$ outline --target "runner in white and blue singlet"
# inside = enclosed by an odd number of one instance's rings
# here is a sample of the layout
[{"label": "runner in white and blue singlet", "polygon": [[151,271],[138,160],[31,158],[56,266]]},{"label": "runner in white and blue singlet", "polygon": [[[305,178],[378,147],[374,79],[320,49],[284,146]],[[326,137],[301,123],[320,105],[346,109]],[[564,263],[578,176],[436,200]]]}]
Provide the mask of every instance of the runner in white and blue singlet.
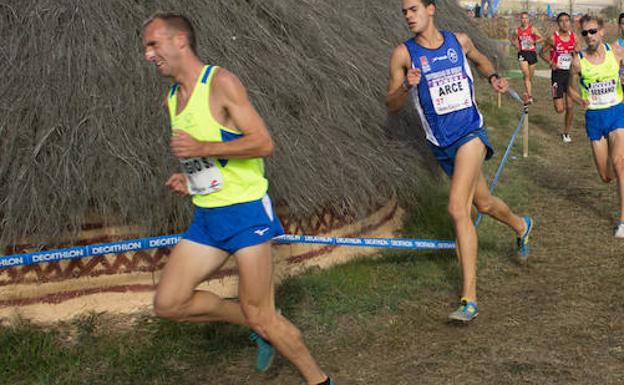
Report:
[{"label": "runner in white and blue singlet", "polygon": [[390,76],[385,103],[390,113],[401,109],[408,95],[411,95],[425,131],[427,140],[436,158],[444,170],[451,178],[448,207],[448,211],[454,223],[458,256],[463,275],[462,299],[459,308],[448,316],[451,320],[472,321],[478,314],[476,288],[477,235],[471,216],[473,204],[481,212],[490,216],[512,228],[517,235],[517,251],[520,258],[524,260],[528,257],[528,237],[532,227],[532,220],[527,216],[522,218],[514,214],[504,202],[490,193],[481,168],[483,161],[490,158],[493,152],[483,125],[483,119],[477,108],[472,75],[467,59],[473,61],[480,72],[487,76],[494,90],[503,93],[509,85],[495,73],[491,62],[477,50],[470,38],[465,34],[440,31],[433,25],[436,6],[432,0],[402,0],[402,10],[409,28],[415,36],[394,49],[390,63]]},{"label": "runner in white and blue singlet", "polygon": [[487,148],[486,160],[490,159],[493,153],[493,149],[483,128],[483,118],[477,107],[474,97],[473,76],[461,46],[454,34],[447,31],[440,31],[444,40],[443,44],[435,49],[429,49],[417,44],[413,38],[409,39],[404,42],[409,52],[413,69],[419,69],[425,78],[411,91],[415,108],[418,112],[429,143],[436,157],[444,170],[450,177],[453,173],[454,161],[454,155],[446,156],[447,149],[452,148],[454,152],[463,144],[478,136]]},{"label": "runner in white and blue singlet", "polygon": [[[618,19],[619,35],[616,41],[613,45],[616,50],[620,51],[624,51],[624,13],[620,13]],[[619,74],[621,83],[624,85],[624,66],[620,66]]]}]

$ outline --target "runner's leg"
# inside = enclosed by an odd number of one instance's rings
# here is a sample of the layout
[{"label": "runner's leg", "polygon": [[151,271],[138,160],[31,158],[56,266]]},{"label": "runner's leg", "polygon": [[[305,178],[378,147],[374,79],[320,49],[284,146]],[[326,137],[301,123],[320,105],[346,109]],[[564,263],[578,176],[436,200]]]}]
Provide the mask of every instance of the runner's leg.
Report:
[{"label": "runner's leg", "polygon": [[558,113],[563,113],[564,111],[564,103],[563,98],[556,98],[558,99],[553,99],[553,104],[554,110]]},{"label": "runner's leg", "polygon": [[531,96],[531,76],[529,68],[530,67],[527,61],[520,61],[519,64],[523,77],[523,81],[525,88],[525,93],[527,96]]},{"label": "runner's leg", "polygon": [[478,179],[481,172],[481,166],[484,160],[486,151],[484,144],[477,138],[466,143],[459,148],[454,162],[455,166],[451,182],[449,197],[448,211],[454,223],[457,241],[458,254],[463,275],[463,296],[476,302],[476,284],[477,238],[476,230],[471,218],[472,204]]},{"label": "runner's leg", "polygon": [[239,273],[239,295],[242,309],[248,324],[256,332],[271,343],[274,347],[298,369],[309,385],[323,382],[327,377],[317,364],[304,343],[302,333],[288,320],[276,312],[274,300],[273,265],[270,241],[265,243],[241,249],[234,254],[238,265]]},{"label": "runner's leg", "polygon": [[565,123],[564,134],[569,135],[571,131],[573,122],[573,114],[574,102],[571,95],[570,94],[566,92],[565,97]]},{"label": "runner's leg", "polygon": [[158,285],[154,301],[155,312],[158,316],[179,321],[200,322],[222,321],[239,324],[246,324],[244,316],[238,303],[225,300],[213,293],[195,289],[198,285],[221,267],[228,257],[228,252],[183,239],[173,250],[163,271]]},{"label": "runner's leg", "polygon": [[532,79],[534,75],[536,65],[534,64],[528,66],[528,75],[525,79],[525,85],[527,92],[530,97],[532,97]]},{"label": "runner's leg", "polygon": [[512,212],[506,203],[499,198],[491,194],[488,187],[482,172],[480,172],[475,193],[474,203],[478,211],[491,217],[502,223],[507,225],[514,230],[519,237],[523,235],[526,228],[526,223],[522,218]]},{"label": "runner's leg", "polygon": [[624,128],[620,128],[611,132],[609,136],[610,157],[614,172],[617,179],[620,203],[620,221],[624,221]]},{"label": "runner's leg", "polygon": [[591,141],[592,150],[595,164],[597,170],[600,177],[603,182],[608,183],[615,177],[609,156],[609,144],[606,138],[602,138],[598,140]]}]

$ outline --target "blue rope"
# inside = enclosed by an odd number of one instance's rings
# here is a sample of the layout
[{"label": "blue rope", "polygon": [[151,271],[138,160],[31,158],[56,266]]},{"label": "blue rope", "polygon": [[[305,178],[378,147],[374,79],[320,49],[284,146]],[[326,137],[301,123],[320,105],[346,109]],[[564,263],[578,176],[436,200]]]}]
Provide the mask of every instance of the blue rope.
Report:
[{"label": "blue rope", "polygon": [[[497,170],[489,188],[492,193],[499,179],[512,147],[515,141],[525,119],[528,112],[528,106],[524,106],[520,120],[512,136]],[[479,225],[482,217],[482,213],[479,213],[475,222],[475,227]]]},{"label": "blue rope", "polygon": [[[134,252],[142,250],[175,246],[182,238],[182,233],[172,235],[129,240],[100,244],[81,246],[62,249],[41,251],[31,253],[0,256],[0,269],[35,264],[82,258],[126,252]],[[301,243],[359,247],[413,249],[428,250],[455,249],[455,242],[450,240],[407,239],[401,238],[359,238],[331,237],[304,235],[292,235],[288,234],[272,238],[275,243]]]}]

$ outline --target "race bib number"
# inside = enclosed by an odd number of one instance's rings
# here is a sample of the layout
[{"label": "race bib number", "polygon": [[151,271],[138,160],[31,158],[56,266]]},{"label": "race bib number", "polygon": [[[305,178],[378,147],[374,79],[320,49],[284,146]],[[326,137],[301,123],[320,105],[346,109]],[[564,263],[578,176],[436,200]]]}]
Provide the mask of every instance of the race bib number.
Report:
[{"label": "race bib number", "polygon": [[594,107],[607,106],[614,105],[620,102],[617,92],[616,84],[616,80],[608,80],[589,84],[589,106]]},{"label": "race bib number", "polygon": [[534,48],[533,39],[529,37],[522,37],[520,41],[521,41],[521,50],[530,50]]},{"label": "race bib number", "polygon": [[557,67],[560,69],[565,70],[569,70],[571,66],[572,60],[572,55],[569,53],[563,53],[558,55],[557,62]]},{"label": "race bib number", "polygon": [[220,169],[217,167],[215,159],[206,157],[194,157],[196,158],[180,159],[181,165],[187,178],[189,192],[193,195],[203,195],[213,193],[222,189],[223,187],[223,176]]},{"label": "race bib number", "polygon": [[460,71],[453,74],[450,74],[428,80],[428,86],[432,102],[436,113],[440,115],[458,111],[472,106],[472,101],[469,83],[467,77]]}]

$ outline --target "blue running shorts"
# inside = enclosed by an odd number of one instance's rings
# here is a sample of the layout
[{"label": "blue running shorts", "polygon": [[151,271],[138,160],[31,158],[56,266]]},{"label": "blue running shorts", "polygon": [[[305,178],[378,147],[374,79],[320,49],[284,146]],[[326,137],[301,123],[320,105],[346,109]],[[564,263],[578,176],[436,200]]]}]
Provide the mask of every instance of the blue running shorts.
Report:
[{"label": "blue running shorts", "polygon": [[599,140],[603,138],[608,138],[609,133],[619,128],[624,128],[624,103],[620,103],[616,105],[605,109],[593,110],[587,110],[585,114],[586,120],[586,132],[590,140],[595,141]]},{"label": "blue running shorts", "polygon": [[438,147],[429,142],[428,142],[432,150],[434,156],[444,171],[448,176],[452,176],[454,171],[454,164],[457,152],[461,146],[470,141],[477,138],[482,141],[486,148],[486,155],[485,160],[489,160],[493,156],[494,151],[484,128],[482,128],[472,132],[461,138],[452,144],[446,147]]},{"label": "blue running shorts", "polygon": [[211,208],[196,207],[192,223],[183,235],[183,239],[210,246],[220,249],[232,254],[241,249],[263,243],[276,236],[283,235],[284,231],[278,217],[275,215],[269,195],[265,195],[261,200],[237,204],[223,207]]}]

